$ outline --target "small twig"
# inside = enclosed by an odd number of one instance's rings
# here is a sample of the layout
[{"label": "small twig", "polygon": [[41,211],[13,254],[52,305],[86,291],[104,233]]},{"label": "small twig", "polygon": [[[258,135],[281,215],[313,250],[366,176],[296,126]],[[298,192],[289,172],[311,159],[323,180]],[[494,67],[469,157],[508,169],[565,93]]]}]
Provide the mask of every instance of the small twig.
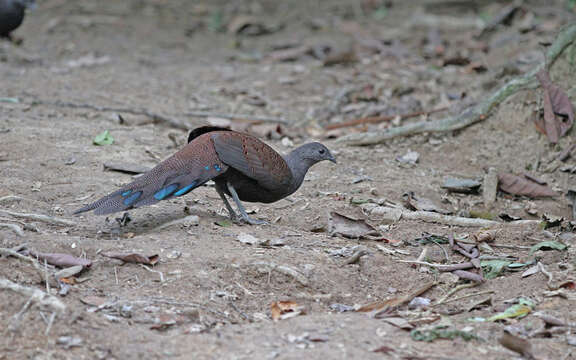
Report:
[{"label": "small twig", "polygon": [[66,305],[57,298],[40,290],[33,288],[25,287],[7,279],[0,278],[0,290],[9,290],[28,296],[32,298],[34,303],[37,303],[41,305],[50,307],[56,311],[63,311],[66,309]]},{"label": "small twig", "polygon": [[41,214],[23,213],[19,213],[6,210],[0,210],[0,214],[4,214],[18,218],[22,218],[35,221],[39,221],[51,224],[57,225],[61,225],[72,226],[76,225],[76,222],[70,220],[57,218],[46,215]]},{"label": "small twig", "polygon": [[462,279],[474,281],[478,283],[484,282],[484,279],[482,275],[472,272],[464,270],[456,270],[452,272],[452,273],[456,275],[460,278]]},{"label": "small twig", "polygon": [[344,122],[333,124],[326,125],[324,128],[326,130],[331,130],[346,127],[348,127],[365,124],[374,124],[387,121],[392,121],[398,117],[402,120],[414,117],[431,114],[447,110],[447,107],[441,107],[433,110],[425,111],[414,112],[405,114],[386,116],[376,116],[361,118]]},{"label": "small twig", "polygon": [[48,266],[47,261],[48,260],[44,259],[44,269],[45,279],[46,289],[46,293],[50,294],[49,276],[48,271]]},{"label": "small twig", "polygon": [[260,262],[254,262],[253,265],[258,266],[264,266],[268,268],[270,272],[275,270],[285,275],[292,277],[302,285],[304,286],[308,286],[308,280],[305,275],[294,269],[290,267],[282,265],[278,265],[274,263],[270,262],[258,261]]},{"label": "small twig", "polygon": [[396,262],[407,263],[422,265],[428,266],[442,272],[450,272],[454,271],[474,268],[474,265],[470,262],[463,263],[457,264],[450,264],[450,265],[430,263],[429,262],[414,260],[396,260]]},{"label": "small twig", "polygon": [[447,262],[450,262],[450,258],[449,255],[444,247],[434,239],[431,237],[428,239],[435,245],[440,248],[444,255]]},{"label": "small twig", "polygon": [[537,225],[542,222],[538,220],[524,220],[514,221],[506,223],[478,218],[470,218],[455,216],[445,215],[437,213],[425,211],[413,211],[405,209],[387,207],[385,206],[374,206],[374,204],[366,204],[361,206],[363,210],[367,211],[370,215],[382,217],[378,220],[398,221],[402,219],[407,220],[417,220],[456,226],[481,227],[489,227],[499,225],[504,226],[525,225]]},{"label": "small twig", "polygon": [[539,263],[537,265],[541,273],[542,272],[547,278],[547,285],[550,290],[555,290],[552,283],[553,283],[553,276],[544,266],[541,262],[537,262]]},{"label": "small twig", "polygon": [[344,266],[357,263],[360,261],[361,257],[362,257],[369,254],[369,252],[365,249],[360,249],[355,252],[347,259],[343,262],[341,266]]},{"label": "small twig", "polygon": [[30,307],[33,301],[33,297],[30,297],[20,310],[15,314],[13,316],[8,327],[8,331],[13,332],[17,330],[20,324],[21,319],[23,315]]},{"label": "small twig", "polygon": [[56,312],[52,312],[48,321],[47,327],[45,331],[45,336],[48,336],[49,333],[53,324],[54,320],[56,316]]},{"label": "small twig", "polygon": [[490,243],[489,245],[490,247],[503,248],[511,249],[524,250],[530,250],[531,248],[530,246],[512,245],[502,244],[498,244]]},{"label": "small twig", "polygon": [[446,294],[435,304],[432,306],[442,305],[440,304],[446,303],[447,299],[451,296],[457,292],[461,290],[478,286],[478,284],[476,283],[470,283],[468,284],[462,284],[457,286],[453,288]]},{"label": "small twig", "polygon": [[229,302],[229,305],[237,312],[246,320],[250,322],[251,322],[251,320],[249,316],[239,309],[236,306],[233,302]]},{"label": "small twig", "polygon": [[19,196],[11,195],[7,195],[9,196],[0,197],[0,204],[1,204],[5,202],[16,201],[27,200],[24,198]]},{"label": "small twig", "polygon": [[164,283],[164,276],[162,272],[157,270],[154,270],[147,266],[143,264],[138,264],[142,267],[148,271],[151,272],[159,274],[160,278],[160,282],[163,283]]},{"label": "small twig", "polygon": [[[472,297],[489,294],[491,294],[495,292],[494,290],[486,290],[488,291],[483,291],[464,295],[443,301],[444,302],[439,302],[433,305],[433,306],[437,306],[443,304],[460,300],[467,298]],[[477,284],[472,283],[470,284],[463,284],[466,285],[472,285],[476,286]],[[473,286],[469,286],[467,287],[471,287]]]},{"label": "small twig", "polygon": [[22,228],[18,225],[9,223],[0,223],[0,228],[7,228],[11,230],[16,234],[21,237],[25,236],[24,235],[24,232]]},{"label": "small twig", "polygon": [[117,266],[114,266],[115,281],[116,285],[119,285],[118,275]]},{"label": "small twig", "polygon": [[23,255],[12,249],[2,248],[0,248],[0,255],[3,256],[11,256],[24,261],[31,263],[37,272],[40,277],[40,282],[44,277],[44,271],[41,267],[36,259]]}]

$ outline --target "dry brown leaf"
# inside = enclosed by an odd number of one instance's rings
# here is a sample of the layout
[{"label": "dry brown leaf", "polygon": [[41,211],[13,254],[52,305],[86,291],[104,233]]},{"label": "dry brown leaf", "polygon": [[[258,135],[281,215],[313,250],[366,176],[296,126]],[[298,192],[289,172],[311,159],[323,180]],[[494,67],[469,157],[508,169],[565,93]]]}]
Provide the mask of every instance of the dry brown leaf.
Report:
[{"label": "dry brown leaf", "polygon": [[511,174],[499,174],[498,177],[500,190],[513,195],[519,195],[533,198],[546,197],[553,197],[559,195],[547,186],[536,183],[524,177]]},{"label": "dry brown leaf", "polygon": [[526,359],[534,359],[532,352],[532,347],[531,343],[527,340],[519,337],[512,334],[505,329],[503,335],[499,339],[500,344],[508,349],[513,351],[521,355]]},{"label": "dry brown leaf", "polygon": [[403,195],[403,200],[407,208],[411,210],[424,211],[434,212],[442,214],[450,214],[451,212],[438,206],[430,199],[414,195],[414,192],[408,192]]},{"label": "dry brown leaf", "polygon": [[147,265],[154,265],[158,263],[159,259],[159,255],[155,254],[150,256],[147,256],[136,253],[124,253],[108,252],[106,253],[101,253],[101,255],[106,257],[118,259],[130,263],[139,263]]},{"label": "dry brown leaf", "polygon": [[372,312],[372,316],[377,318],[386,313],[390,312],[400,305],[410,302],[414,298],[421,295],[431,288],[437,284],[434,282],[430,282],[423,285],[410,293],[406,294],[402,296],[392,298],[386,300],[373,302],[363,306],[356,310],[358,312]]},{"label": "dry brown leaf", "polygon": [[408,330],[414,329],[414,325],[413,325],[407,320],[402,317],[387,317],[382,320],[392,325],[401,329]]},{"label": "dry brown leaf", "polygon": [[87,268],[91,266],[92,262],[87,259],[79,258],[69,254],[57,253],[37,253],[33,251],[29,251],[29,255],[36,258],[41,262],[46,261],[48,264],[60,267],[69,267],[73,266],[80,265]]},{"label": "dry brown leaf", "polygon": [[564,136],[574,123],[574,108],[569,98],[565,92],[551,81],[548,71],[545,68],[536,75],[543,89],[543,108],[544,110],[543,125],[540,117],[535,125],[539,128],[544,129],[550,143],[557,143],[560,137]]},{"label": "dry brown leaf", "polygon": [[498,234],[498,230],[481,230],[473,234],[472,235],[473,240],[474,239],[476,243],[487,242],[493,242]]},{"label": "dry brown leaf", "polygon": [[275,321],[281,320],[285,318],[285,314],[290,313],[297,313],[299,314],[303,312],[304,308],[297,303],[292,301],[277,301],[270,304],[272,319]]},{"label": "dry brown leaf", "polygon": [[330,212],[330,217],[328,225],[330,235],[340,235],[347,238],[356,239],[372,235],[373,236],[380,236],[380,233],[363,219],[354,219],[336,212]]}]

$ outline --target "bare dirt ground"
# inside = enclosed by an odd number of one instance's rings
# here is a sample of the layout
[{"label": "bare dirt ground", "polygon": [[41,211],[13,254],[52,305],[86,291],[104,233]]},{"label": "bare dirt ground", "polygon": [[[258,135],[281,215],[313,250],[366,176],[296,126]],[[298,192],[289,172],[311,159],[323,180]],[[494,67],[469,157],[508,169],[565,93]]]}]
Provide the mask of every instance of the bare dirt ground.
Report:
[{"label": "bare dirt ground", "polygon": [[[465,281],[396,260],[415,260],[424,248],[415,241],[425,233],[462,238],[479,229],[402,219],[391,224],[362,212],[359,202],[384,198],[401,205],[404,192],[412,191],[464,217],[475,211],[539,220],[542,216],[572,219],[572,210],[565,196],[533,200],[500,194],[494,207],[485,209],[481,195],[450,194],[440,187],[448,176],[482,179],[488,168],[519,174],[528,171],[562,194],[574,188],[573,174],[559,171],[543,172],[544,165],[571,143],[571,134],[552,147],[533,125],[529,116],[542,98],[537,90],[523,91],[507,100],[485,121],[456,132],[412,136],[369,147],[345,146],[327,137],[322,125],[372,115],[393,115],[449,107],[429,117],[436,120],[483,99],[503,83],[543,62],[544,43],[552,42],[561,27],[575,20],[570,1],[525,1],[513,18],[480,35],[485,23],[501,13],[508,3],[463,1],[234,1],[72,1],[41,1],[16,34],[25,41],[19,47],[4,42],[0,48],[0,222],[24,227],[24,236],[0,226],[0,248],[12,248],[24,243],[36,252],[70,254],[94,261],[62,297],[52,279],[51,292],[67,307],[61,312],[35,303],[27,304],[29,296],[6,290],[0,291],[0,359],[437,359],[509,359],[519,355],[499,345],[505,326],[530,342],[536,359],[575,359],[571,327],[543,331],[544,322],[537,312],[574,324],[574,295],[550,296],[548,279],[542,272],[528,277],[512,271],[451,296],[487,293],[420,309],[401,308],[398,316],[410,320],[415,329],[442,324],[477,335],[478,339],[438,339],[432,342],[416,341],[409,331],[363,313],[340,310],[409,294],[432,280],[438,283],[422,295],[434,303]],[[283,135],[274,134],[268,142],[282,153],[313,139],[322,141],[336,154],[339,164],[321,163],[311,169],[302,188],[290,198],[271,205],[246,204],[256,217],[272,222],[266,226],[242,226],[223,223],[227,213],[212,186],[201,187],[185,197],[129,212],[132,221],[121,229],[113,216],[107,219],[90,214],[72,216],[70,212],[131,180],[130,175],[103,170],[103,163],[122,162],[151,167],[185,144],[187,131],[150,116],[150,112],[176,120],[191,129],[214,119],[182,115],[193,111],[284,118]],[[493,252],[481,250],[484,255],[513,256],[518,264],[538,258],[557,284],[574,278],[574,258],[572,250],[529,253],[529,246],[556,238],[571,246],[574,238],[566,226],[546,229],[533,225],[500,225]],[[375,240],[354,240],[331,235],[325,230],[329,210],[367,220],[382,232]],[[30,263],[13,257],[1,257],[0,278],[44,291],[46,280]],[[507,308],[522,296],[535,304],[529,316],[501,321],[473,322],[470,318],[487,318]],[[566,55],[552,67],[552,80],[574,95],[573,57]],[[119,263],[100,254],[109,251],[134,252],[161,257],[154,267]],[[277,301],[291,301],[305,308],[303,315],[273,322],[270,304]],[[323,49],[346,50],[351,45],[357,59],[354,63],[322,66]],[[70,226],[16,218],[2,211],[47,215],[76,222]],[[307,45],[312,50],[290,62],[278,57],[278,49]],[[372,131],[399,124],[394,122],[335,131],[334,138],[355,131]],[[242,232],[273,243],[267,246],[249,245],[237,240]],[[92,140],[106,129],[115,138],[112,145],[94,146]],[[411,150],[421,155],[416,165],[404,165],[395,159]],[[234,20],[250,31],[271,31],[257,36],[232,33]],[[369,252],[356,263],[343,265],[360,245]],[[195,214],[200,222],[156,227]],[[453,263],[466,260],[443,244]],[[490,305],[469,311],[472,305],[490,297]],[[125,111],[104,111],[96,107],[135,109],[136,114]],[[294,270],[297,276],[273,269],[274,264]],[[239,15],[253,15],[255,20],[242,20]],[[428,261],[443,262],[441,254]],[[382,248],[402,251],[393,255]],[[573,158],[562,165],[574,166]]]}]

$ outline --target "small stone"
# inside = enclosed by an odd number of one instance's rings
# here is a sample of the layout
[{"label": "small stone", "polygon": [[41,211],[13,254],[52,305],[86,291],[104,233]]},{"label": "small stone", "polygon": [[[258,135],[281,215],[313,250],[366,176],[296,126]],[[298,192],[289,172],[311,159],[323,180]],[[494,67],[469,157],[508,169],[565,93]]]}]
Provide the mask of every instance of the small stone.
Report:
[{"label": "small stone", "polygon": [[74,347],[78,347],[82,345],[83,341],[82,339],[78,337],[66,336],[62,336],[57,339],[56,344],[61,346],[67,349]]}]

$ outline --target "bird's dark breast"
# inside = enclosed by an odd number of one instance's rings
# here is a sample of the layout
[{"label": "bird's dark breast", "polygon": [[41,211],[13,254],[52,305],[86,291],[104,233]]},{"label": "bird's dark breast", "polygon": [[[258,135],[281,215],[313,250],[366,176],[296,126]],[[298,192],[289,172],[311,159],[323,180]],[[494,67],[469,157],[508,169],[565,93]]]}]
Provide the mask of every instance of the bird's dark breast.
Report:
[{"label": "bird's dark breast", "polygon": [[233,169],[230,168],[226,173],[221,175],[213,180],[229,195],[226,183],[230,182],[236,191],[241,201],[250,202],[271,203],[279,200],[285,197],[281,193],[269,191],[261,186],[254,180]]},{"label": "bird's dark breast", "polygon": [[9,12],[2,13],[4,9],[0,9],[0,36],[4,37],[9,35],[9,33],[19,27],[22,23],[24,15],[24,9],[10,9]]}]

